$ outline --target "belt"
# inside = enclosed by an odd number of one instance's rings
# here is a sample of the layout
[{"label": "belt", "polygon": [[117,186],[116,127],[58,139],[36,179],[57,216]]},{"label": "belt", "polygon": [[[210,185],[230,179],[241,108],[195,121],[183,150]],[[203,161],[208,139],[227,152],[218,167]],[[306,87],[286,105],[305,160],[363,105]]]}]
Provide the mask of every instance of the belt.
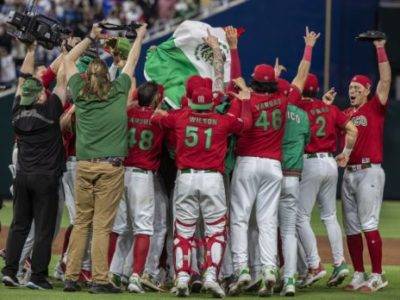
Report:
[{"label": "belt", "polygon": [[187,168],[188,169],[182,169],[180,170],[181,174],[194,173],[219,173],[219,171],[213,170],[199,170]]},{"label": "belt", "polygon": [[103,158],[82,159],[78,159],[78,161],[83,161],[95,163],[109,163],[116,167],[122,166],[124,158],[122,157],[105,157]]},{"label": "belt", "polygon": [[372,164],[370,163],[363,163],[361,164],[353,165],[349,165],[345,168],[349,171],[353,172],[364,169],[371,168],[372,166]]},{"label": "belt", "polygon": [[126,169],[128,172],[137,173],[142,173],[144,174],[153,173],[153,171],[149,170],[142,169],[138,168],[130,167],[126,167]]},{"label": "belt", "polygon": [[306,159],[315,158],[322,158],[333,157],[333,154],[332,153],[320,152],[318,153],[306,154],[304,155]]}]

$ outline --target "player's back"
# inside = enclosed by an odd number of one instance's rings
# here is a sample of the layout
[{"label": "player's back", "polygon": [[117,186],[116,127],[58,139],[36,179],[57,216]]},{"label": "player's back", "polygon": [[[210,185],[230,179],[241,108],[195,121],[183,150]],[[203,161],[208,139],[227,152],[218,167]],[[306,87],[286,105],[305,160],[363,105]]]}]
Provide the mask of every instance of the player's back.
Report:
[{"label": "player's back", "polygon": [[177,165],[179,169],[185,169],[189,168],[201,170],[214,170],[222,173],[224,170],[224,159],[227,149],[227,138],[230,133],[240,128],[242,124],[237,118],[229,114],[223,115],[213,112],[198,112],[188,109],[176,115],[176,120],[175,129],[177,141]]},{"label": "player's back", "polygon": [[151,118],[154,112],[153,108],[147,107],[135,107],[128,110],[128,145],[129,149],[127,158],[125,160],[125,166],[137,167],[142,169],[155,171],[158,169],[160,162],[160,155],[162,147],[163,133],[162,129],[158,125],[151,122]]},{"label": "player's back", "polygon": [[266,158],[281,160],[282,152],[282,141],[284,133],[284,126],[286,118],[286,111],[288,103],[287,96],[280,92],[277,92],[272,94],[264,94],[252,93],[250,98],[253,123],[252,127],[241,134],[238,139],[236,149],[236,154],[239,156],[248,156]]},{"label": "player's back", "polygon": [[305,152],[309,154],[321,152],[325,152],[332,153],[336,152],[337,146],[337,128],[343,128],[347,122],[348,118],[334,105],[327,105],[320,100],[313,98],[307,98],[299,101],[298,106],[307,112],[309,118],[311,131],[311,138],[309,144],[305,147]]}]

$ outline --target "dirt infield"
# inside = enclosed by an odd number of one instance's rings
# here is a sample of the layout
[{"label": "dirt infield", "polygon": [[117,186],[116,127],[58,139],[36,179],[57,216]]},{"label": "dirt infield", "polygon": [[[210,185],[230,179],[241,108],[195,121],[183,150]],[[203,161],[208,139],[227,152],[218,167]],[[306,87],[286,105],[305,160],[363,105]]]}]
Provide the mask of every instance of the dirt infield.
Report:
[{"label": "dirt infield", "polygon": [[[385,238],[383,241],[383,265],[400,265],[400,257],[399,253],[400,245],[400,239],[389,238]],[[319,236],[317,237],[319,253],[324,263],[328,263],[332,262],[331,255],[328,238]],[[63,240],[65,229],[62,229],[58,235],[52,249],[53,254],[61,254]],[[8,232],[8,227],[4,226],[2,229],[0,236],[0,248],[4,248]],[[366,241],[364,239],[364,261],[366,264],[370,264],[369,254],[368,253]],[[348,254],[347,248],[345,245],[346,260],[350,263],[350,258]]]}]

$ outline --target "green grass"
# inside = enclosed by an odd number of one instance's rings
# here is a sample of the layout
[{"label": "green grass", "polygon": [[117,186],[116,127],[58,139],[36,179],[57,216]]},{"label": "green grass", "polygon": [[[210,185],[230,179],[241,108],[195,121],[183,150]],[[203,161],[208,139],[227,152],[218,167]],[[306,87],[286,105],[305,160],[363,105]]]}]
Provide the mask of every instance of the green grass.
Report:
[{"label": "green grass", "polygon": [[[178,299],[169,293],[147,293],[143,295],[130,294],[126,292],[118,295],[91,295],[86,291],[71,294],[62,292],[62,283],[57,281],[54,285],[55,289],[50,291],[33,291],[26,288],[7,288],[2,285],[0,287],[0,300],[17,300],[21,299],[30,300],[63,300],[65,299],[80,300],[133,299]],[[325,286],[327,277],[323,279],[313,287],[303,290],[298,290],[296,294],[296,299],[322,299],[327,300],[354,299],[400,299],[400,266],[385,266],[386,275],[389,281],[389,286],[383,290],[371,295],[368,295],[343,291],[342,288],[329,288]],[[229,297],[236,300],[246,299],[257,299],[255,294],[249,294],[238,297]],[[211,295],[200,294],[191,296],[187,299],[204,299],[211,298]],[[58,258],[53,258],[50,271],[53,267]],[[327,264],[326,267],[330,272],[331,269]],[[271,298],[280,299],[278,295]],[[3,267],[3,261],[0,266]],[[348,279],[345,283],[349,281]]]},{"label": "green grass", "polygon": [[[398,220],[400,213],[400,201],[385,201],[382,207],[380,221],[380,232],[382,237],[387,238],[400,238],[400,226]],[[312,217],[312,226],[314,230],[316,235],[326,236],[326,231],[324,226],[322,222],[319,217],[319,212],[317,207],[315,207]],[[9,201],[5,202],[3,209],[0,212],[0,220],[3,225],[7,226],[11,223],[12,217],[12,203]],[[69,224],[68,212],[65,206],[63,212],[63,217],[61,225],[62,228],[66,228]],[[339,200],[337,203],[337,210],[338,218],[341,225],[342,223],[342,216],[341,203]]]}]

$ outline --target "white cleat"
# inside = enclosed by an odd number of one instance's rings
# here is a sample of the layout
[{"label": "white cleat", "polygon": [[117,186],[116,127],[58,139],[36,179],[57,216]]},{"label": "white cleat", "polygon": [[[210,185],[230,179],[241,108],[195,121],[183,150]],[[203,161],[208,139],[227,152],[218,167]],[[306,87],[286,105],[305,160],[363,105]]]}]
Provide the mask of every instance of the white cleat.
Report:
[{"label": "white cleat", "polygon": [[265,267],[263,270],[263,280],[260,288],[258,294],[261,297],[272,296],[274,291],[274,289],[277,279],[277,272],[276,268],[272,267]]},{"label": "white cleat", "polygon": [[134,293],[144,293],[144,290],[141,284],[139,275],[137,274],[132,274],[132,275],[129,279],[129,284],[127,288],[129,292]]},{"label": "white cleat", "polygon": [[182,272],[177,275],[177,279],[176,279],[174,288],[170,291],[176,294],[176,296],[181,297],[185,297],[189,296],[190,292],[189,291],[189,287],[190,275],[186,273]]},{"label": "white cleat", "polygon": [[209,292],[216,298],[223,298],[225,297],[225,293],[224,291],[219,284],[216,279],[216,271],[212,268],[210,268],[205,271],[203,285],[204,289]]},{"label": "white cleat", "polygon": [[382,274],[372,273],[368,280],[359,290],[360,292],[365,293],[372,293],[377,291],[387,286],[388,284],[388,282],[385,276],[385,275]]},{"label": "white cleat", "polygon": [[344,288],[347,291],[356,291],[359,289],[363,286],[364,286],[368,278],[367,274],[362,272],[354,272],[351,282]]},{"label": "white cleat", "polygon": [[53,276],[56,280],[63,281],[64,281],[64,271],[63,271],[61,266],[61,262],[59,261],[56,266],[54,271]]},{"label": "white cleat", "polygon": [[237,276],[237,280],[229,286],[229,290],[228,294],[231,296],[236,296],[240,294],[249,284],[251,281],[251,276],[249,270],[250,269],[246,267],[242,267],[244,268],[241,268],[236,276]]},{"label": "white cleat", "polygon": [[284,280],[284,284],[282,289],[280,293],[281,296],[294,296],[295,294],[295,282],[296,282],[294,278],[292,277],[291,277]]}]

